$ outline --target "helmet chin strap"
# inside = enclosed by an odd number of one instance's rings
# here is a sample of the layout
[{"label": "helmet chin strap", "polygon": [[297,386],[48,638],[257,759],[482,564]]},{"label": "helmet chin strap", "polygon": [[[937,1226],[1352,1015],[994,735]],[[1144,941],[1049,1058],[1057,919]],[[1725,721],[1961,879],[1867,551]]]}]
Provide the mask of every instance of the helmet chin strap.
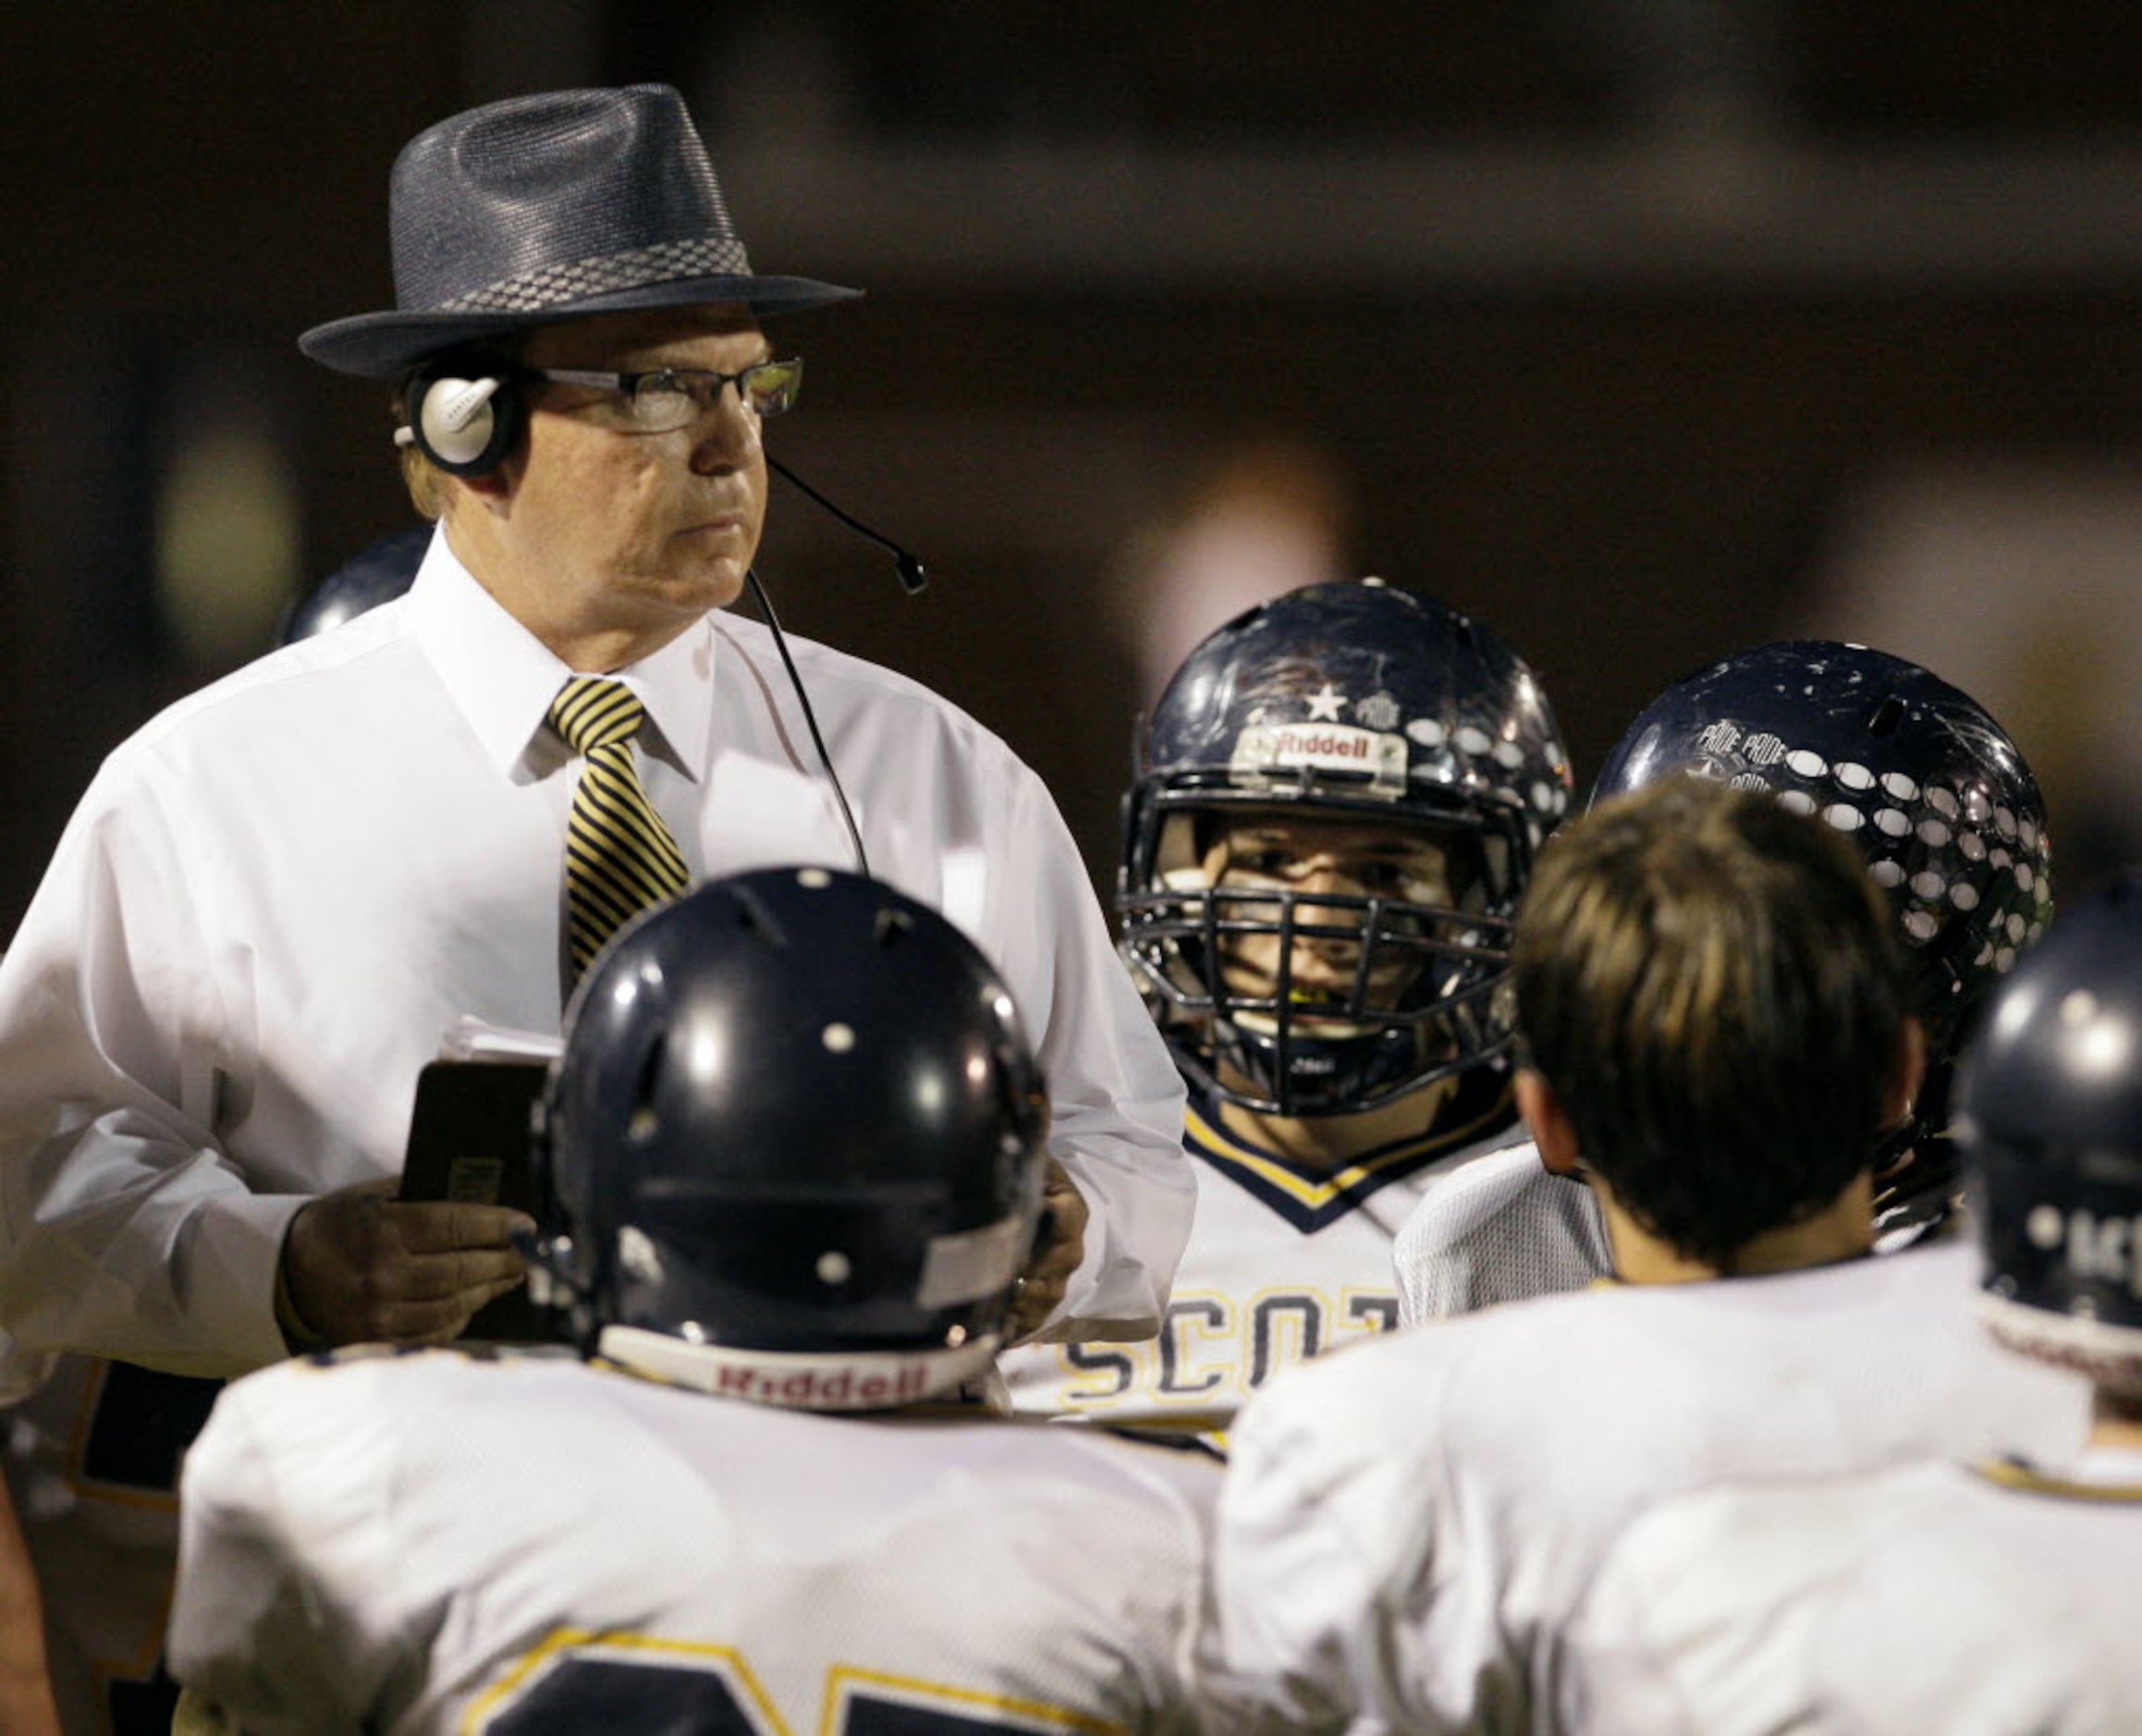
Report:
[{"label": "helmet chin strap", "polygon": [[788,1408],[829,1412],[881,1411],[910,1405],[947,1392],[988,1370],[1002,1339],[987,1333],[959,1346],[924,1351],[784,1352],[692,1342],[647,1328],[611,1325],[600,1330],[595,1353],[634,1373],[708,1393]]}]

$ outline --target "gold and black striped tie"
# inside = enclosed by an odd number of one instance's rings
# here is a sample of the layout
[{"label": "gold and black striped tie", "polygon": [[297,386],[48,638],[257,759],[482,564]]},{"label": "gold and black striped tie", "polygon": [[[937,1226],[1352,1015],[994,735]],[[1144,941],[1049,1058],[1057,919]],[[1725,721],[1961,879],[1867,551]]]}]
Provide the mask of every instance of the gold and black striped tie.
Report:
[{"label": "gold and black striped tie", "polygon": [[645,717],[642,703],[622,682],[600,678],[575,677],[563,687],[547,714],[550,726],[585,762],[572,803],[565,854],[569,946],[576,980],[612,935],[642,909],[684,892],[688,880],[684,861],[670,832],[650,804],[636,768],[630,741]]}]

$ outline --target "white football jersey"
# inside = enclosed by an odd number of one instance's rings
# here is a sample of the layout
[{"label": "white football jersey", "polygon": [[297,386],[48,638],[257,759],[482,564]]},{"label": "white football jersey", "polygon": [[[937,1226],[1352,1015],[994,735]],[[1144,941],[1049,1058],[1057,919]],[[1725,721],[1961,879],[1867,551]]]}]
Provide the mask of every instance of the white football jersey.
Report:
[{"label": "white football jersey", "polygon": [[254,1732],[493,1732],[686,1729],[802,1736],[971,1730],[1186,1730],[1188,1659],[1218,1465],[1206,1453],[982,1413],[849,1417],[781,1410],[667,1386],[568,1356],[374,1351],[274,1366],[229,1386],[184,1467],[180,1583],[169,1637],[173,1673]]},{"label": "white football jersey", "polygon": [[1664,1286],[1604,1288],[1524,1302],[1395,1334],[1291,1371],[1255,1396],[1235,1423],[1213,1569],[1216,1611],[1206,1646],[1223,1728],[1478,1730],[1553,1729],[1555,1635],[1573,1612],[1608,1540],[1652,1501],[1728,1476],[1815,1474],[1937,1453],[2068,1453],[2084,1439],[2089,1411],[2086,1382],[1999,1350],[1969,1316],[1977,1253],[1958,1244],[1766,1277]]},{"label": "white football jersey", "polygon": [[[1548,1171],[1528,1141],[1495,1153],[1437,1180],[1400,1228],[1393,1249],[1401,1326],[1467,1313],[1507,1302],[1581,1289],[1613,1273],[1610,1245],[1597,1196],[1582,1181]],[[1876,1252],[1887,1253],[1957,1233],[1961,1224],[1961,1202],[1943,1193],[1931,1193],[1878,1209]]]},{"label": "white football jersey", "polygon": [[1634,1522],[1611,1549],[1568,1640],[1564,1722],[1600,1736],[1756,1736],[1756,1732],[1941,1731],[1942,1736],[2133,1736],[2142,1718],[2142,1454],[2096,1449],[2057,1480],[2009,1461],[1975,1467],[1940,1460],[1809,1484],[1707,1490],[1659,1507]]},{"label": "white football jersey", "polygon": [[177,1474],[181,1454],[205,1418],[221,1382],[150,1371],[77,1354],[59,1355],[36,1390],[0,1413],[6,1476],[39,1584],[55,1693],[67,1736],[140,1736],[170,1730],[176,1689],[161,1668],[161,1649],[178,1553]]},{"label": "white football jersey", "polygon": [[1581,1180],[1549,1172],[1542,1164],[1536,1145],[1528,1140],[1463,1167],[1427,1192],[1399,1229],[1393,1251],[1401,1324],[1409,1325],[1531,1297],[1582,1289],[1614,1270],[1603,1215],[1594,1192]]},{"label": "white football jersey", "polygon": [[1382,1147],[1331,1173],[1304,1168],[1228,1131],[1210,1104],[1193,1104],[1183,1143],[1199,1189],[1192,1230],[1158,1337],[1153,1340],[1022,1347],[998,1358],[1017,1409],[1040,1414],[1095,1418],[1113,1424],[1222,1434],[1247,1395],[1279,1369],[1391,1327],[1399,1316],[1391,1253],[1396,1230],[1430,1189],[1521,1133],[1504,1074],[1483,1070],[1449,1102],[1434,1132]]}]

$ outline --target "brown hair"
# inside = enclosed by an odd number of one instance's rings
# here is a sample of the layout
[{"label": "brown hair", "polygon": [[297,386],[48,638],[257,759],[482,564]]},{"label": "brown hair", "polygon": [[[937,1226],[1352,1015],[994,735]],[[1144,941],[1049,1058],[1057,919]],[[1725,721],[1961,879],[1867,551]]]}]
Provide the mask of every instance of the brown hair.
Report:
[{"label": "brown hair", "polygon": [[1892,920],[1860,856],[1828,825],[1789,811],[1769,795],[1675,776],[1604,802],[1555,837],[1543,851],[1519,914],[1512,965],[1521,1055],[1550,1085],[1575,1133],[1580,1153],[1642,1226],[1685,1255],[1730,1270],[1732,1253],[1761,1232],[1795,1222],[1826,1205],[1872,1160],[1903,1053],[1905,1004]]}]

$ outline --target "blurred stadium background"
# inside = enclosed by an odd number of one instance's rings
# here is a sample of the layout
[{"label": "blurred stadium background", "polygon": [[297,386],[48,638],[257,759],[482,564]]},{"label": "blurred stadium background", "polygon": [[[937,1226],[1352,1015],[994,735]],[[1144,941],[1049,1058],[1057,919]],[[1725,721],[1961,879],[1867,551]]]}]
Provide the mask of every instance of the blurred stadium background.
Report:
[{"label": "blurred stadium background", "polygon": [[384,190],[391,154],[421,126],[474,102],[545,86],[667,79],[692,103],[756,264],[866,286],[868,300],[791,328],[810,377],[777,449],[818,486],[925,558],[931,588],[904,599],[885,559],[778,483],[762,567],[788,626],[907,669],[978,714],[1051,780],[1105,895],[1133,722],[1157,669],[1255,595],[1322,577],[1375,570],[1477,612],[1543,672],[1585,785],[1625,719],[1659,688],[1714,655],[1784,633],[1859,638],[1926,662],[2008,723],[2048,787],[2063,893],[2142,850],[2142,33],[2126,5],[2030,8],[1977,0],[1440,0],[1440,4],[794,0],[756,7],[610,0],[374,0],[350,8],[245,0],[21,0],[6,18],[0,388],[8,438],[0,513],[0,934],[11,928],[98,756],[159,705],[267,647],[288,600],[377,536],[407,524],[382,392],[305,362],[292,340],[309,324],[391,304]]}]

